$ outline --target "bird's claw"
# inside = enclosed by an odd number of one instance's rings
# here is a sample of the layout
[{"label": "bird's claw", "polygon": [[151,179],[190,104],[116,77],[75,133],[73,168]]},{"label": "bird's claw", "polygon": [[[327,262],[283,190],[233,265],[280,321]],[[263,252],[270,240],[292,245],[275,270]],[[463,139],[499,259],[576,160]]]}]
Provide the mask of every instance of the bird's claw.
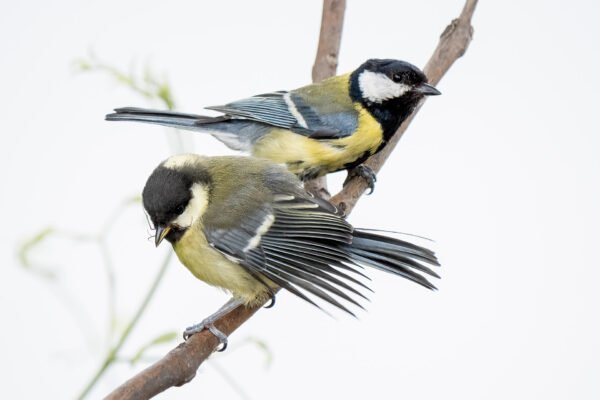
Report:
[{"label": "bird's claw", "polygon": [[352,178],[355,176],[359,176],[366,180],[368,187],[370,190],[368,194],[369,195],[373,193],[375,185],[377,178],[375,172],[369,167],[363,164],[361,164],[348,171],[348,175],[344,183],[344,185]]},{"label": "bird's claw", "polygon": [[218,329],[215,326],[212,321],[205,320],[197,324],[186,328],[183,334],[183,338],[187,341],[191,336],[204,330],[205,329],[209,330],[213,335],[219,339],[221,346],[217,351],[220,352],[224,351],[228,345],[228,339],[226,335]]},{"label": "bird's claw", "polygon": [[275,304],[276,302],[276,298],[274,294],[273,294],[270,299],[270,301],[268,305],[264,306],[265,310],[266,309],[272,308]]}]

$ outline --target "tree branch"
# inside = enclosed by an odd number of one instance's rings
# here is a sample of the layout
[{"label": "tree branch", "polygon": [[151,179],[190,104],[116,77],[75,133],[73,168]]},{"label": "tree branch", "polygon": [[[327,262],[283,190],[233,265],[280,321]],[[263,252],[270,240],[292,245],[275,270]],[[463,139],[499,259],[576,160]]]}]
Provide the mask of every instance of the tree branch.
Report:
[{"label": "tree branch", "polygon": [[312,78],[313,82],[317,82],[335,75],[338,63],[338,56],[340,47],[344,16],[346,4],[346,0],[324,0],[323,7],[320,34],[317,52],[314,64],[312,70]]},{"label": "tree branch", "polygon": [[[473,32],[471,21],[478,0],[467,0],[459,17],[451,22],[441,34],[439,43],[424,69],[424,73],[432,84],[436,85],[450,68],[456,60],[466,52],[472,38]],[[329,200],[347,215],[351,212],[358,201],[368,187],[367,183],[363,178],[355,177],[345,184],[343,190]],[[398,143],[404,133],[423,104],[423,100],[412,114],[399,128],[384,148],[378,153],[368,159],[365,164],[378,173],[383,165]]]},{"label": "tree branch", "polygon": [[[206,330],[193,336],[169,352],[166,356],[124,383],[107,396],[107,399],[147,399],[173,386],[180,386],[192,380],[200,364],[208,358],[219,345],[218,339]],[[467,0],[462,13],[443,32],[438,45],[424,70],[431,83],[437,84],[453,63],[466,52],[472,36],[471,19],[478,0]],[[345,0],[324,0],[323,15],[319,48],[313,71],[313,79],[317,80],[333,75],[337,64],[337,57],[341,35]],[[331,201],[341,207],[348,216],[362,195],[367,188],[363,179],[358,178],[350,181]],[[240,307],[215,323],[216,327],[228,336],[247,320],[265,304],[250,308]],[[405,121],[382,151],[368,160],[368,165],[375,171],[379,171],[420,107]],[[338,21],[335,28],[323,26]]]},{"label": "tree branch", "polygon": [[[219,340],[207,330],[195,334],[186,341],[180,344],[161,359],[121,385],[105,398],[109,400],[120,400],[124,399],[139,400],[150,398],[173,386],[182,386],[193,379],[199,366],[214,352],[219,345]],[[251,317],[261,306],[251,308],[239,307],[216,322],[215,327],[228,336]]]},{"label": "tree branch", "polygon": [[[312,70],[312,78],[313,82],[317,82],[333,76],[336,74],[343,27],[343,22],[346,4],[346,0],[324,0],[319,41],[315,61]],[[331,197],[327,187],[327,178],[325,176],[308,181],[304,185],[306,190],[316,196],[327,200]]]}]

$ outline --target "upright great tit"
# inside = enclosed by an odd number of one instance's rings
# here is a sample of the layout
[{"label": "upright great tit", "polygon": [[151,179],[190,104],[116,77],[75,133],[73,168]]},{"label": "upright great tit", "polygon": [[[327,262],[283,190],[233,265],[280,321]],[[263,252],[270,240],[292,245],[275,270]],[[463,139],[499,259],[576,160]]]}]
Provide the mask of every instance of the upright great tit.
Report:
[{"label": "upright great tit", "polygon": [[167,111],[160,111],[129,107],[116,109],[115,113],[107,115],[105,119],[113,121],[137,121],[190,130],[208,132],[234,150],[246,151],[254,156],[285,164],[289,170],[304,180],[313,178],[344,169],[351,175],[358,174],[367,179],[372,190],[375,176],[371,170],[361,165],[367,158],[381,150],[400,125],[412,112],[424,96],[441,94],[438,90],[427,83],[427,78],[418,68],[406,62],[388,59],[370,59],[352,73],[338,76],[290,91],[281,91],[263,94],[230,103],[223,106],[213,106],[206,109],[222,112],[221,116],[211,117]]},{"label": "upright great tit", "polygon": [[165,239],[171,243],[180,261],[199,279],[230,292],[233,297],[222,309],[200,323],[185,330],[185,338],[206,328],[226,344],[226,338],[212,323],[240,305],[255,305],[274,298],[275,291],[281,287],[320,308],[316,301],[320,299],[354,316],[346,305],[351,304],[362,308],[357,298],[367,299],[359,289],[371,290],[357,278],[366,277],[358,268],[368,266],[404,277],[430,289],[436,289],[420,272],[439,278],[428,266],[440,266],[432,251],[408,242],[352,227],[331,204],[306,192],[297,177],[282,166],[263,159],[229,156],[213,157],[186,154],[173,156],[163,162],[152,172],[143,190],[143,205],[155,229],[156,247]]}]

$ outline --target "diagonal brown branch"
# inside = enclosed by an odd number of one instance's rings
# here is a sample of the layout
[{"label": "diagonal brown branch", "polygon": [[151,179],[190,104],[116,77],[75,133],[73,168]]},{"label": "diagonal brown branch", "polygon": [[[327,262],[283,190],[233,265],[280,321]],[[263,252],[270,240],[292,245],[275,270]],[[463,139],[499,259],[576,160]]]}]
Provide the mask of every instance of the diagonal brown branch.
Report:
[{"label": "diagonal brown branch", "polygon": [[[107,399],[147,399],[173,386],[180,386],[193,379],[200,364],[208,358],[220,343],[208,330],[195,335],[169,352],[166,356],[124,383],[107,396]],[[465,53],[471,40],[473,31],[471,24],[471,19],[478,0],[467,0],[459,17],[451,22],[442,34],[438,45],[424,70],[432,84],[437,84],[453,63]],[[318,80],[333,74],[337,65],[337,57],[341,36],[343,16],[345,5],[345,0],[324,0],[322,24],[338,23],[337,28],[322,26],[318,55],[313,70],[313,79]],[[366,189],[366,183],[361,179],[354,179],[330,200],[340,206],[349,214]],[[262,305],[251,308],[241,307],[217,321],[215,325],[228,336],[250,318]],[[412,116],[401,126],[385,148],[366,162],[375,171],[379,171],[413,118]],[[320,43],[325,40],[333,41],[334,45]],[[326,49],[335,49],[334,53]]]},{"label": "diagonal brown branch", "polygon": [[[473,32],[471,21],[478,0],[467,0],[459,17],[451,22],[442,33],[437,47],[424,68],[424,72],[432,84],[436,85],[450,68],[456,60],[466,52],[472,38]],[[364,179],[356,177],[345,185],[341,192],[332,197],[330,201],[341,209],[347,215],[349,214],[368,187]],[[423,103],[421,103],[413,113],[399,128],[383,150],[367,160],[366,164],[375,172],[379,171],[416,115]]]},{"label": "diagonal brown branch", "polygon": [[[197,370],[202,362],[206,360],[216,349],[220,345],[218,340],[210,331],[206,330],[192,336],[172,350],[160,360],[142,371],[124,383],[107,396],[106,399],[119,400],[123,399],[140,400],[150,398],[173,386],[181,386],[194,378]],[[261,306],[252,308],[240,307],[215,323],[216,327],[228,336],[251,317]]]}]

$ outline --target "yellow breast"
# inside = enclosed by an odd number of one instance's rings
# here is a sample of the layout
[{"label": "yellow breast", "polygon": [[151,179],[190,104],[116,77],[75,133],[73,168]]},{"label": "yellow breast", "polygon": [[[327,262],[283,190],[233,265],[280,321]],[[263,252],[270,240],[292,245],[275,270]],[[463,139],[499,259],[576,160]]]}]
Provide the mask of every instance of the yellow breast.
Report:
[{"label": "yellow breast", "polygon": [[338,146],[344,146],[347,153],[358,157],[367,151],[372,154],[376,151],[382,142],[383,138],[383,130],[380,124],[362,105],[355,103],[354,107],[358,113],[358,128],[355,133],[347,137],[339,139],[332,140],[329,142]]},{"label": "yellow breast", "polygon": [[283,129],[274,129],[254,145],[252,156],[269,159],[275,162],[287,164],[290,171],[294,173],[299,174],[308,169],[314,169],[318,171],[317,175],[322,175],[342,169],[346,165],[352,163],[365,154],[373,154],[379,147],[383,139],[383,131],[380,125],[364,107],[357,103],[353,105],[358,113],[358,128],[352,135],[338,139],[317,140]]},{"label": "yellow breast", "polygon": [[266,287],[255,279],[238,264],[228,259],[220,252],[209,245],[203,233],[201,224],[197,222],[189,228],[181,238],[173,246],[176,254],[180,260],[190,271],[194,276],[210,285],[227,290],[235,297],[242,300],[248,305],[265,300],[269,297],[269,292]]}]

